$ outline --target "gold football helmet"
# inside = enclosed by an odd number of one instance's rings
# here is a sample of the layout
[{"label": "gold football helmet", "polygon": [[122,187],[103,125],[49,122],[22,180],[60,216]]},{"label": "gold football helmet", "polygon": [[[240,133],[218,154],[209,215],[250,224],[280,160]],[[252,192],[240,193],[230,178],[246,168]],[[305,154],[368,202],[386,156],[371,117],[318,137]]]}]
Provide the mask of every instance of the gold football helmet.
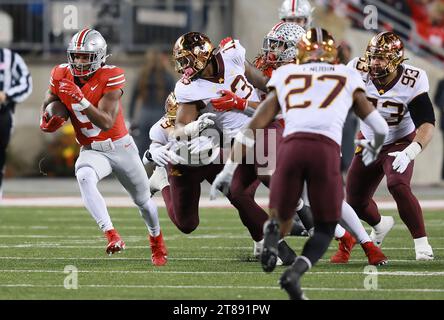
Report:
[{"label": "gold football helmet", "polygon": [[177,39],[173,49],[173,58],[175,62],[175,70],[191,80],[192,78],[206,67],[213,53],[214,47],[209,38],[205,34],[198,32],[188,32]]},{"label": "gold football helmet", "polygon": [[174,92],[171,92],[168,96],[165,102],[165,115],[172,125],[173,124],[175,123],[178,106],[176,98]]},{"label": "gold football helmet", "polygon": [[[404,61],[404,46],[400,37],[394,33],[385,31],[374,36],[369,42],[365,54],[365,62],[368,67],[370,76],[373,78],[379,78],[384,77],[397,70],[398,66]],[[387,65],[384,67],[375,67],[371,65],[371,60],[377,58],[387,60]]]},{"label": "gold football helmet", "polygon": [[324,29],[318,28],[311,28],[302,38],[298,44],[298,63],[302,64],[310,62],[324,62],[333,64],[337,63],[337,49],[336,44],[334,39],[330,33]]}]

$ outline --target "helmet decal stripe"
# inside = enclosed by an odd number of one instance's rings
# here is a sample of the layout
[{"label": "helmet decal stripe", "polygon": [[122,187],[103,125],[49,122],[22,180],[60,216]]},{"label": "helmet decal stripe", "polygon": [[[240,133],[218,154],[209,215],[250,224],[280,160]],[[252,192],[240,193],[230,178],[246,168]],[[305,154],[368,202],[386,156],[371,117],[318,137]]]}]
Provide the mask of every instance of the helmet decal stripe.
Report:
[{"label": "helmet decal stripe", "polygon": [[321,28],[317,27],[319,28],[316,28],[316,32],[317,40],[318,43],[322,43],[323,41],[322,31]]},{"label": "helmet decal stripe", "polygon": [[78,38],[76,42],[77,42],[77,47],[81,47],[82,44],[84,40],[85,39],[88,32],[92,30],[90,29],[83,29],[80,33]]},{"label": "helmet decal stripe", "polygon": [[298,3],[297,5],[296,0],[292,0],[292,6],[291,10],[294,15],[295,11],[295,3],[297,8],[298,7]]},{"label": "helmet decal stripe", "polygon": [[272,30],[272,31],[276,31],[281,25],[285,23],[286,22],[280,22],[274,26]]}]

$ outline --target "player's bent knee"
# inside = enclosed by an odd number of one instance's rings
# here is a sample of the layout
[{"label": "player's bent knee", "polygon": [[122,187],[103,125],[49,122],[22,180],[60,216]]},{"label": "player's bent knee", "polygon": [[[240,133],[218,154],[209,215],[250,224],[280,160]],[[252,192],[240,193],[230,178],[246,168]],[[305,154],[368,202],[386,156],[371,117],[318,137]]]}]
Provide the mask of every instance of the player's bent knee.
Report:
[{"label": "player's bent knee", "polygon": [[188,234],[192,233],[197,227],[198,225],[199,224],[195,222],[183,221],[177,221],[176,227],[183,233]]},{"label": "player's bent knee", "polygon": [[90,167],[87,166],[79,168],[76,172],[76,177],[79,184],[97,183],[98,180],[97,175],[94,169]]},{"label": "player's bent knee", "polygon": [[408,184],[402,183],[394,183],[388,185],[388,189],[394,198],[405,195],[406,194],[410,194],[411,192],[411,188]]}]

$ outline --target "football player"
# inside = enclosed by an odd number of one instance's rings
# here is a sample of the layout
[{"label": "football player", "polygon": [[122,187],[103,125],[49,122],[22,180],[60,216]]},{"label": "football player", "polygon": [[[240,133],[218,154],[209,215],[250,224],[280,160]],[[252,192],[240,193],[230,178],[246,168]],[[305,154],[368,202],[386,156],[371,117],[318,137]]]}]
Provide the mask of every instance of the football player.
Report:
[{"label": "football player", "polygon": [[343,199],[342,180],[340,170],[340,149],[342,129],[348,110],[352,107],[357,114],[374,132],[372,143],[363,143],[366,165],[375,160],[389,128],[384,120],[366,98],[364,84],[357,72],[343,65],[336,65],[337,53],[334,39],[327,31],[319,28],[313,28],[307,32],[298,45],[298,64],[288,64],[276,70],[268,84],[270,92],[260,106],[245,131],[241,131],[236,138],[231,155],[222,172],[217,177],[213,185],[225,188],[229,185],[232,176],[238,165],[235,161],[235,154],[244,154],[246,148],[254,145],[254,131],[267,126],[281,110],[285,121],[284,138],[279,148],[276,169],[271,182],[270,199],[269,205],[271,217],[264,227],[264,246],[261,259],[264,270],[269,271],[273,270],[276,260],[276,251],[279,239],[291,228],[294,210],[301,195],[304,181],[307,181],[308,194],[312,208],[315,226],[313,236],[307,240],[302,253],[280,278],[280,286],[286,290],[291,299],[305,299],[304,295],[300,287],[300,277],[318,261],[326,251],[334,234],[335,227],[340,218]]},{"label": "football player", "polygon": [[76,138],[81,146],[81,151],[75,165],[75,173],[85,206],[106,236],[108,243],[105,253],[112,254],[125,248],[125,244],[113,225],[104,200],[97,187],[97,183],[113,172],[131,196],[147,226],[152,254],[151,258],[153,265],[160,266],[167,262],[167,251],[160,228],[157,207],[150,197],[148,180],[142,162],[138,156],[138,151],[133,139],[128,133],[122,112],[121,98],[125,81],[124,70],[106,63],[107,53],[107,43],[98,31],[91,29],[83,29],[72,37],[67,50],[68,62],[54,67],[51,73],[49,89],[42,106],[41,130],[45,132],[53,132],[63,125],[64,120],[57,116],[47,119],[46,106],[53,101],[60,100],[67,108],[76,134]]},{"label": "football player", "polygon": [[[178,39],[174,47],[173,55],[176,65],[176,70],[184,76],[177,82],[174,93],[178,103],[177,115],[175,123],[174,136],[178,138],[198,136],[202,127],[198,121],[202,114],[213,112],[215,125],[224,134],[223,139],[229,146],[236,133],[249,122],[251,111],[260,102],[254,87],[265,89],[266,77],[245,59],[245,50],[239,42],[230,38],[224,39],[216,49],[207,36],[197,32],[189,32]],[[179,164],[169,166],[169,177],[171,192],[174,198],[173,205],[176,218],[186,224],[190,233],[198,224],[198,203],[200,195],[200,181],[206,180],[212,183],[215,177],[223,168],[223,163],[194,167]],[[260,242],[263,238],[263,224],[268,218],[267,213],[254,201],[254,197],[247,191],[251,189],[241,187],[239,192],[232,192],[226,196],[238,210],[242,221],[249,231],[255,242]],[[220,98],[221,92],[226,102],[236,96],[249,100],[244,100],[232,110],[220,112],[210,100]],[[288,265],[294,260],[295,254],[284,241],[280,245],[279,256],[284,264]],[[235,177],[236,181],[245,181],[240,175],[246,174],[250,175],[250,171],[238,170]],[[218,107],[225,103],[220,99]],[[258,175],[253,172],[254,177],[253,182]],[[268,156],[267,149],[264,157]]]},{"label": "football player", "polygon": [[312,13],[314,10],[308,0],[284,0],[279,10],[279,19],[284,22],[292,22],[297,24],[307,30],[311,28],[312,20]]},{"label": "football player", "polygon": [[[364,58],[356,58],[350,61],[349,65],[359,71],[366,85],[367,97],[385,119],[389,126],[389,133],[384,141],[384,145],[376,162],[369,166],[364,165],[361,147],[357,149],[348,174],[346,185],[347,201],[355,210],[360,218],[372,226],[371,238],[379,246],[394,224],[393,216],[381,216],[375,202],[372,198],[383,177],[387,177],[387,186],[397,205],[399,215],[408,228],[414,240],[416,260],[433,260],[433,251],[428,241],[420,204],[412,192],[410,185],[413,172],[414,160],[429,143],[433,135],[435,119],[433,108],[428,94],[429,86],[427,74],[423,70],[404,63],[404,45],[399,36],[392,32],[381,32],[373,37],[368,44]],[[365,123],[361,123],[361,136],[370,142],[374,135]]]}]

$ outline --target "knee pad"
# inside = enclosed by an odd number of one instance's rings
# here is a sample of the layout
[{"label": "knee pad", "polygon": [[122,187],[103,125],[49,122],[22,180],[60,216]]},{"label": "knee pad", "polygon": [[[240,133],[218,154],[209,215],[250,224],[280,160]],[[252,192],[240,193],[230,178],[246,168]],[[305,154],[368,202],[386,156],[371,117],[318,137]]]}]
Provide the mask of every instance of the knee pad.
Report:
[{"label": "knee pad", "polygon": [[87,167],[82,167],[77,170],[76,173],[76,177],[79,184],[85,184],[92,183],[96,184],[98,182],[98,178],[96,173],[95,170],[90,167],[85,166]]}]

